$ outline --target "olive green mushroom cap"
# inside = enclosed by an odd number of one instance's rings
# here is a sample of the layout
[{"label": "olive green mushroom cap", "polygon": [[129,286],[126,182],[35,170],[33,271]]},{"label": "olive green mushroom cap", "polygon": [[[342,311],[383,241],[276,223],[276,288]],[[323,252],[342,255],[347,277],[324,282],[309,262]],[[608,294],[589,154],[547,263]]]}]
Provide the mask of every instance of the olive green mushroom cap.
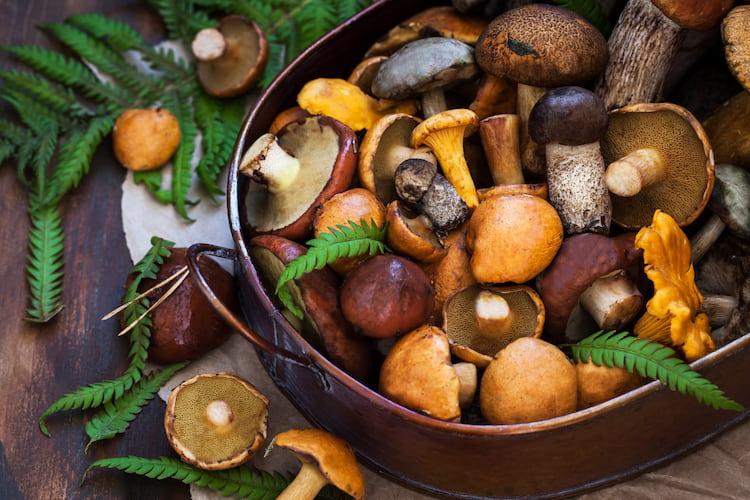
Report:
[{"label": "olive green mushroom cap", "polygon": [[581,83],[593,78],[603,71],[608,59],[607,42],[601,33],[581,16],[569,10],[545,4],[533,4],[507,11],[494,19],[479,38],[476,47],[475,58],[482,70],[496,77],[505,77],[522,84],[540,87],[553,87]]}]

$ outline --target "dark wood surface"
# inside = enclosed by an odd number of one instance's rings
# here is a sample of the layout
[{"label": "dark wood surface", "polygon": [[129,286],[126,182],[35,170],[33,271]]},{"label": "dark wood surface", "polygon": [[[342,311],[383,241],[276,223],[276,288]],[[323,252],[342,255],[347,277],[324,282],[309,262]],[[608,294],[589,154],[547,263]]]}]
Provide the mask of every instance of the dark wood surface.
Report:
[{"label": "dark wood surface", "polygon": [[[83,485],[78,485],[89,464],[100,458],[130,455],[148,457],[175,456],[165,439],[162,423],[164,403],[157,398],[150,402],[123,436],[95,444],[84,454],[87,439],[84,429],[88,413],[77,410],[55,414],[48,421],[52,437],[44,437],[36,423],[42,412],[60,396],[80,386],[118,376],[127,364],[128,339],[117,337],[117,321],[100,321],[101,317],[119,304],[126,275],[131,266],[122,228],[120,202],[124,170],[114,161],[110,141],[106,139],[95,156],[91,171],[76,190],[66,197],[62,205],[65,235],[64,310],[48,324],[36,324],[24,321],[27,293],[24,271],[28,230],[26,189],[17,180],[14,165],[7,162],[0,167],[0,303],[3,317],[0,323],[0,379],[4,388],[0,392],[0,498],[5,500],[80,499],[189,499],[188,487],[174,480],[157,481],[115,471],[98,469],[89,474]],[[160,40],[162,28],[154,14],[137,1],[117,0],[0,0],[0,45],[31,44],[61,48],[36,27],[40,24],[63,21],[69,14],[99,12],[130,23],[151,41]],[[2,69],[14,66],[13,61],[3,52],[0,62]],[[0,117],[16,119],[9,108],[0,106]]]}]

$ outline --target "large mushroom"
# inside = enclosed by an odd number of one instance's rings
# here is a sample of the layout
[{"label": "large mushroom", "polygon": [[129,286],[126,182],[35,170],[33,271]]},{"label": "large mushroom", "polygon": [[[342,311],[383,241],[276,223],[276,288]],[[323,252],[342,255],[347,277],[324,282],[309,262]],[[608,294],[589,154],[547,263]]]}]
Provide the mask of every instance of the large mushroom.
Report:
[{"label": "large mushroom", "polygon": [[355,174],[357,163],[356,138],[352,129],[332,118],[323,116],[314,116],[289,123],[276,135],[265,134],[256,140],[245,153],[240,164],[240,172],[250,177],[251,181],[243,183],[240,195],[243,205],[240,215],[243,226],[251,234],[275,234],[295,240],[301,240],[312,235],[314,211],[318,205],[335,194],[349,188]]},{"label": "large mushroom", "polygon": [[713,111],[711,115],[703,121],[703,126],[713,150],[714,158],[716,164],[724,163],[733,164],[746,169],[750,169],[750,91],[742,90],[729,98]]}]

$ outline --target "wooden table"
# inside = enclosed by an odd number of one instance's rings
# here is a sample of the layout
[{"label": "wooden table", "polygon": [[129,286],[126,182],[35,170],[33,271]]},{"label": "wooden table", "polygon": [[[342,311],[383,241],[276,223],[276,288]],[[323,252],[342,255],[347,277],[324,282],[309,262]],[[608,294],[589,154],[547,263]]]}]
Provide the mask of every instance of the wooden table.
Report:
[{"label": "wooden table", "polygon": [[[100,321],[101,317],[119,304],[125,277],[132,265],[126,246],[121,225],[120,198],[124,171],[114,160],[109,139],[105,139],[94,159],[91,172],[62,204],[65,234],[65,309],[48,324],[34,324],[23,320],[27,303],[24,271],[28,229],[26,189],[17,181],[14,164],[5,163],[0,170],[0,274],[3,284],[0,300],[4,317],[0,329],[0,379],[4,382],[0,395],[0,498],[7,500],[80,499],[189,499],[188,487],[176,481],[156,481],[114,471],[98,470],[90,474],[82,487],[78,483],[89,464],[100,458],[130,455],[146,457],[175,456],[165,438],[162,423],[164,403],[156,398],[148,404],[123,437],[94,444],[85,455],[84,448],[88,440],[84,430],[87,413],[77,410],[55,414],[49,420],[50,439],[40,432],[37,421],[42,412],[59,397],[83,385],[118,376],[127,364],[128,340],[116,337],[117,321]],[[0,0],[0,45],[35,44],[56,48],[60,47],[35,27],[40,24],[63,21],[65,17],[76,13],[99,12],[130,23],[153,42],[161,38],[162,28],[154,14],[145,6],[133,0]],[[0,62],[3,70],[14,64],[4,53]],[[0,109],[1,118],[15,118],[8,107]]]}]

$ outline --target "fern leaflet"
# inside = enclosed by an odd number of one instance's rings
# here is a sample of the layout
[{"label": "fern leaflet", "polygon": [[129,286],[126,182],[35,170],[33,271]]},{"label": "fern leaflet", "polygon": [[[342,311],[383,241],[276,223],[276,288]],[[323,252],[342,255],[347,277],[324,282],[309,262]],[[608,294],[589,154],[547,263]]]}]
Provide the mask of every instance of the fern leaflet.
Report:
[{"label": "fern leaflet", "polygon": [[46,322],[57,314],[63,308],[62,295],[62,287],[63,265],[62,259],[64,239],[61,217],[58,208],[53,205],[45,205],[29,212],[30,224],[28,250],[26,270],[30,293],[30,302],[25,320],[33,322]]},{"label": "fern leaflet", "polygon": [[164,96],[164,105],[177,119],[180,125],[181,139],[178,148],[172,158],[172,203],[178,213],[187,221],[193,222],[187,212],[186,205],[195,203],[187,199],[191,185],[193,168],[192,163],[196,137],[198,133],[193,117],[188,90],[181,88],[175,90]]}]

